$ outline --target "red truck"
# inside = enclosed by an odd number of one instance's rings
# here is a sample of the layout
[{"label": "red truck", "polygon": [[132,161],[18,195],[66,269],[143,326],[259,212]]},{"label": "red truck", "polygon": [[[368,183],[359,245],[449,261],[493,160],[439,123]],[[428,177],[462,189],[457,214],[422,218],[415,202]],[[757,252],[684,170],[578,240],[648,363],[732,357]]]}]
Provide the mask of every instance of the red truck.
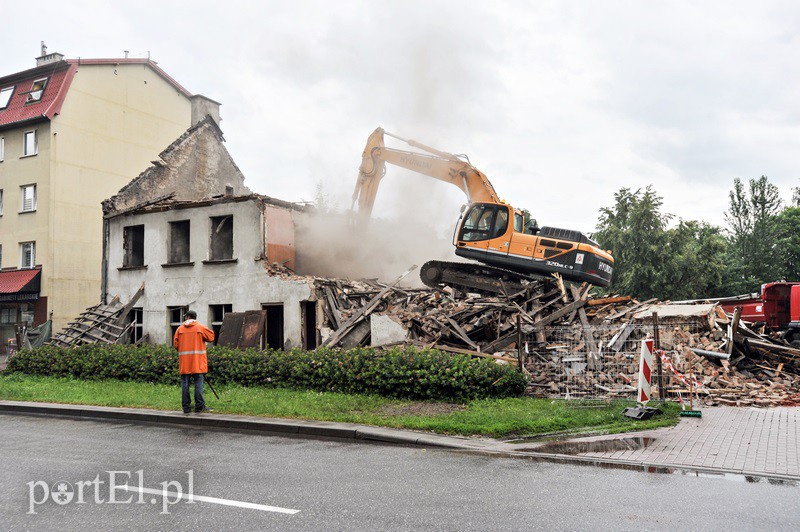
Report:
[{"label": "red truck", "polygon": [[769,331],[781,332],[784,339],[794,347],[800,348],[800,282],[773,282],[762,285],[760,294],[750,294],[713,300],[720,304],[725,311],[731,315],[736,307],[742,307],[741,320],[756,323],[765,323]]}]

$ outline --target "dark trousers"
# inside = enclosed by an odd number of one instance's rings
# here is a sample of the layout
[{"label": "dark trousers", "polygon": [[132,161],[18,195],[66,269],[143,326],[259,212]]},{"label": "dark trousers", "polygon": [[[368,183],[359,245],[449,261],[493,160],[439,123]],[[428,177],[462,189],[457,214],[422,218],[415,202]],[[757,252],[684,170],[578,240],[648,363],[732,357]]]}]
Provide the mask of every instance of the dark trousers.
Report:
[{"label": "dark trousers", "polygon": [[184,411],[190,411],[192,406],[189,388],[190,388],[190,383],[193,383],[194,391],[195,411],[198,412],[203,410],[205,407],[203,392],[204,394],[204,378],[203,374],[182,374],[181,378],[182,406]]}]

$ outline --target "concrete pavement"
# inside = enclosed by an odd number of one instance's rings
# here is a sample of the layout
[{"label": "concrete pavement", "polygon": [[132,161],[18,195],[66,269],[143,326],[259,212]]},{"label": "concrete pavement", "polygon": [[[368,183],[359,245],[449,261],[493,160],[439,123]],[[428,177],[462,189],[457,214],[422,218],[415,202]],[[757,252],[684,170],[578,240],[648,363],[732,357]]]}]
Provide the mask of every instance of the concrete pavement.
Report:
[{"label": "concrete pavement", "polygon": [[798,458],[800,435],[800,408],[788,407],[769,409],[718,407],[703,409],[703,418],[684,418],[674,427],[645,432],[589,438],[574,438],[565,441],[514,443],[482,438],[468,438],[354,424],[220,414],[184,414],[172,411],[9,401],[0,401],[0,414],[39,415],[237,431],[254,432],[274,435],[324,438],[451,449],[467,452],[567,463],[575,463],[632,469],[669,471],[675,469],[721,474],[734,474],[800,481]]}]

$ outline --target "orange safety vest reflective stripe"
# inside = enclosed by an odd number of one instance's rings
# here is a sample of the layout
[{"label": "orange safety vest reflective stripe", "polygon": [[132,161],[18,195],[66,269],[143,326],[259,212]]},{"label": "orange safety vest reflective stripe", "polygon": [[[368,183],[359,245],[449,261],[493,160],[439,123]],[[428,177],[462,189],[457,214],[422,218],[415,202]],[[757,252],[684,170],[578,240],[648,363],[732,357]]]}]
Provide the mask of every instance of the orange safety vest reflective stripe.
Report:
[{"label": "orange safety vest reflective stripe", "polygon": [[178,350],[179,360],[179,370],[181,375],[188,374],[204,374],[208,372],[208,367],[205,342],[210,342],[214,340],[214,332],[198,322],[194,320],[186,320],[177,330],[173,339],[173,345]]}]

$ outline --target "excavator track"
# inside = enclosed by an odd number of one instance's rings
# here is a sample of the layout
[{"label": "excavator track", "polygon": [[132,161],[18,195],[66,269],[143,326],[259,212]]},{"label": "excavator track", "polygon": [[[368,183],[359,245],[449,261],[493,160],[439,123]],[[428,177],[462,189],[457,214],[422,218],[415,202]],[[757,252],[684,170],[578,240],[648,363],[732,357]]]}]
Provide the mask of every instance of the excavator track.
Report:
[{"label": "excavator track", "polygon": [[503,295],[517,292],[524,289],[529,283],[547,278],[523,274],[500,268],[474,263],[438,261],[427,261],[420,270],[420,278],[425,285],[434,288],[449,286],[464,291]]}]

